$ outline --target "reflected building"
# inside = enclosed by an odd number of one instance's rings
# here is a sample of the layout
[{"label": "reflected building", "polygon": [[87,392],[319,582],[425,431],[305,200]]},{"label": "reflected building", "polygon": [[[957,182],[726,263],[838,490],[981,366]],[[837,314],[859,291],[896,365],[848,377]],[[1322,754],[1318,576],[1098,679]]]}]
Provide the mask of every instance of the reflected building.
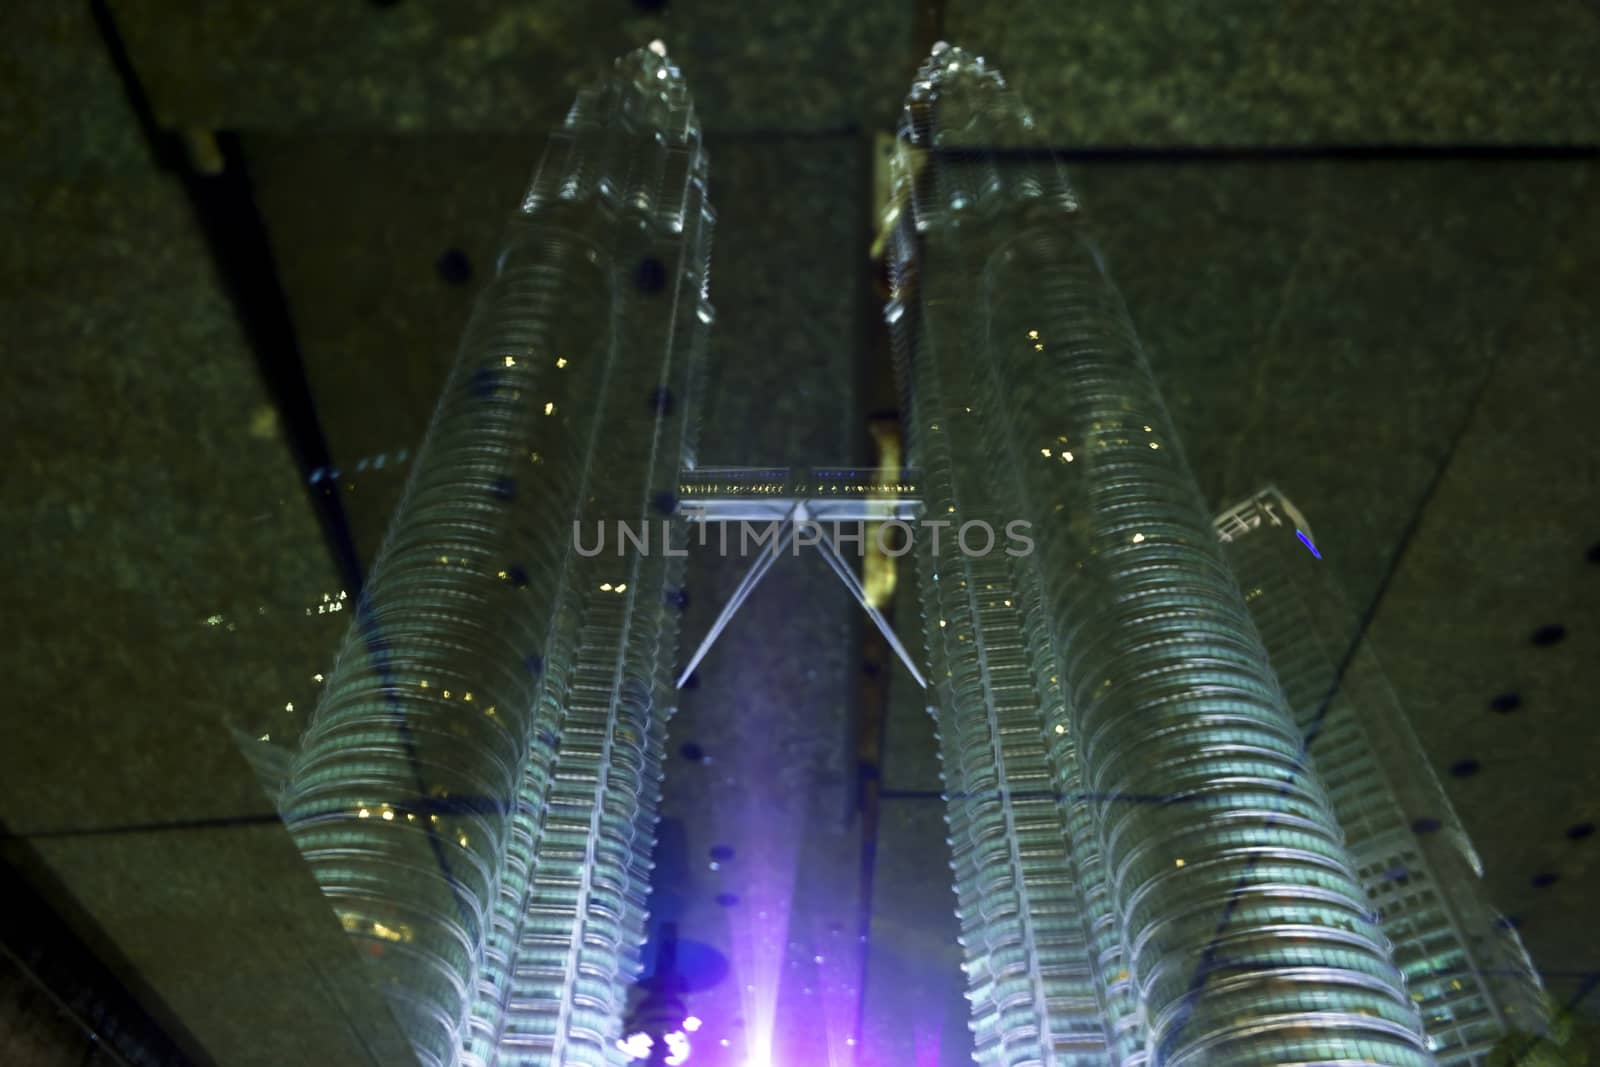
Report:
[{"label": "reflected building", "polygon": [[1542,1031],[1548,1022],[1540,983],[1515,930],[1488,905],[1480,883],[1482,865],[1430,766],[1378,661],[1364,638],[1350,647],[1358,622],[1324,570],[1311,528],[1301,512],[1275,488],[1266,488],[1221,513],[1215,524],[1298,723],[1307,737],[1310,757],[1328,792],[1361,881],[1377,909],[1441,1067],[1485,1064],[1494,1045],[1509,1033]]},{"label": "reflected building", "polygon": [[346,928],[360,943],[422,1065],[609,1064],[627,1060],[617,1046],[628,989],[638,967],[676,642],[681,559],[659,553],[579,557],[571,535],[574,522],[658,520],[675,512],[677,472],[694,447],[694,399],[708,324],[707,269],[713,217],[705,198],[706,160],[691,99],[678,71],[658,43],[619,60],[611,74],[583,90],[547,147],[474,311],[413,473],[280,795],[284,820]]},{"label": "reflected building", "polygon": [[[1524,954],[1462,886],[1476,862],[1435,783],[1425,789],[1370,754],[1397,715],[1328,649],[1335,624],[1305,615],[1332,602],[1297,590],[1277,540],[1237,509],[1213,523],[1072,188],[1050,156],[1029,150],[1031,119],[985,62],[941,44],[917,76],[899,133],[889,306],[911,464],[919,470],[924,531],[915,548],[977,1062],[984,1065],[1254,1067],[1292,1063],[1465,1064],[1540,1004]],[[621,1032],[642,945],[666,722],[673,708],[682,558],[660,552],[580,553],[573,524],[658,521],[677,512],[680,468],[692,467],[712,225],[700,131],[681,75],[655,44],[583,91],[548,145],[477,305],[401,503],[280,793],[284,819],[345,927],[358,941],[423,1067],[621,1064],[640,1052]],[[1017,519],[1030,524],[1032,552],[993,538]]]},{"label": "reflected building", "polygon": [[[918,539],[917,561],[977,1062],[1011,1065],[1375,1063],[1400,1067],[1433,1063],[1414,1002],[1347,850],[1327,792],[1306,766],[1300,732],[1227,562],[1128,318],[1085,229],[1078,200],[1052,158],[1028,149],[1031,121],[992,67],[942,44],[923,67],[907,101],[895,162],[901,208],[891,242],[893,297],[887,309],[902,383],[910,462],[921,470],[925,521],[948,521],[943,553],[930,538]],[[951,545],[968,523],[1031,522],[1034,552],[971,557]]]}]

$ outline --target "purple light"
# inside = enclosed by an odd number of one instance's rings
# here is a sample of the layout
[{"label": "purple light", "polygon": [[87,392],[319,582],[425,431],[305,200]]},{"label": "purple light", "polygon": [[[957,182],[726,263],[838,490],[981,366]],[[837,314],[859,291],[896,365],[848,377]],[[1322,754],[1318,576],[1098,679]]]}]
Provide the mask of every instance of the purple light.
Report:
[{"label": "purple light", "polygon": [[1322,559],[1320,552],[1305,533],[1297,529],[1295,532],[1298,539],[1305,545],[1315,558]]},{"label": "purple light", "polygon": [[[684,1022],[684,1029],[670,1032],[664,1035],[664,1042],[668,1050],[664,1063],[671,1067],[676,1067],[687,1062],[693,1050],[684,1030],[697,1030],[702,1021],[692,1015]],[[654,1047],[654,1040],[645,1032],[637,1032],[617,1041],[617,1048],[634,1061],[649,1058]]]},{"label": "purple light", "polygon": [[665,1042],[671,1053],[664,1058],[664,1063],[670,1067],[676,1067],[687,1062],[692,1050],[687,1037],[682,1031],[674,1031],[665,1035]]},{"label": "purple light", "polygon": [[617,1041],[617,1048],[626,1054],[633,1060],[645,1059],[649,1057],[654,1044],[653,1040],[647,1033],[637,1032]]}]

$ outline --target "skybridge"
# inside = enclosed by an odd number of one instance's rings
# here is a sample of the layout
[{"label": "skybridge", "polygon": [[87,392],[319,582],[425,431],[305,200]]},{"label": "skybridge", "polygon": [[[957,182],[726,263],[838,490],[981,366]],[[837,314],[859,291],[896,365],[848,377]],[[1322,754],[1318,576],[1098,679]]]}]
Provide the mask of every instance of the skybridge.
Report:
[{"label": "skybridge", "polygon": [[763,547],[680,674],[676,684],[681,688],[753,591],[784,552],[814,546],[871,619],[917,683],[927,689],[925,677],[882,614],[870,600],[858,576],[829,534],[837,525],[916,521],[922,511],[916,472],[847,467],[784,468],[703,466],[679,472],[678,513],[690,523],[703,525],[737,523],[767,526],[774,534],[758,542]]}]

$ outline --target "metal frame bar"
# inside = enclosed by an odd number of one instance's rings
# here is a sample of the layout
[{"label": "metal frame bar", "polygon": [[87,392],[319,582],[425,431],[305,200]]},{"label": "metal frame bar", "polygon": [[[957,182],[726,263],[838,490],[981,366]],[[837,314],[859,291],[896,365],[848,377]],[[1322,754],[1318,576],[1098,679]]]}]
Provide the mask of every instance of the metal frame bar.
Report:
[{"label": "metal frame bar", "polygon": [[[820,528],[820,522],[863,522],[913,518],[921,511],[921,501],[902,499],[866,500],[836,499],[798,500],[790,498],[761,499],[692,497],[682,500],[682,512],[690,522],[778,521],[785,527],[768,550],[763,550],[755,559],[680,674],[675,685],[681,688],[779,557],[794,541],[799,524],[806,521]],[[885,617],[868,599],[865,589],[832,540],[824,532],[813,545],[877,627],[920,688],[928,688],[927,681]]]}]

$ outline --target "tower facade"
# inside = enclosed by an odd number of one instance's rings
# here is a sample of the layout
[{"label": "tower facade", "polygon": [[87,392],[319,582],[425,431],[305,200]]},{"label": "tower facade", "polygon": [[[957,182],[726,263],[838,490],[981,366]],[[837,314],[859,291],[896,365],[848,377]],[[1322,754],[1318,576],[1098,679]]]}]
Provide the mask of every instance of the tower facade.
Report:
[{"label": "tower facade", "polygon": [[941,44],[923,68],[907,101],[896,163],[902,209],[893,240],[893,297],[888,308],[902,378],[911,462],[921,469],[927,520],[1032,524],[1031,554],[974,556],[919,538],[918,570],[947,793],[958,901],[978,1062],[984,1064],[1431,1064],[1417,1012],[1360,883],[1325,791],[1305,765],[1303,741],[1221,549],[1127,315],[1085,230],[1077,199],[1052,159],[1019,149],[1032,122],[995,72],[978,59]]},{"label": "tower facade", "polygon": [[713,216],[705,198],[706,160],[691,100],[682,78],[658,43],[619,60],[609,76],[581,91],[563,126],[552,134],[528,191],[509,223],[493,277],[480,295],[423,447],[281,794],[283,817],[346,928],[360,941],[422,1065],[612,1064],[628,1059],[617,1047],[627,988],[638,966],[676,641],[675,594],[683,561],[660,551],[583,556],[575,551],[574,523],[661,521],[675,512],[677,472],[694,447],[693,403],[708,324],[707,271]]},{"label": "tower facade", "polygon": [[1379,914],[1441,1067],[1465,1067],[1485,1063],[1492,1047],[1509,1033],[1542,1031],[1547,1021],[1540,983],[1517,934],[1485,900],[1480,886],[1481,864],[1412,731],[1380,664],[1364,639],[1349,647],[1356,620],[1323,568],[1309,523],[1292,502],[1270,486],[1220,513],[1215,525],[1307,744],[1310,758],[1326,787],[1363,886]]}]

